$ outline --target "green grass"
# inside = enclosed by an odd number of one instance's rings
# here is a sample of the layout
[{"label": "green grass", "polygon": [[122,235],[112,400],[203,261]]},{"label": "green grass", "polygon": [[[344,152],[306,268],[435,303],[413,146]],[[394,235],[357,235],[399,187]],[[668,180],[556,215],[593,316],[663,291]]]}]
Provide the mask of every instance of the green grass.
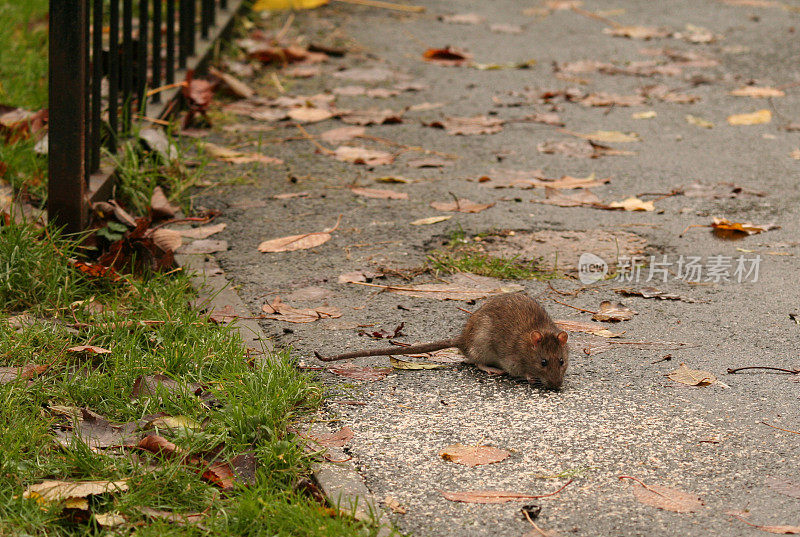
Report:
[{"label": "green grass", "polygon": [[[274,354],[260,364],[248,364],[235,331],[215,325],[187,305],[193,294],[187,278],[181,275],[155,275],[144,281],[131,278],[124,282],[99,284],[85,277],[67,263],[76,246],[29,225],[0,226],[0,366],[50,365],[44,373],[31,379],[0,384],[0,535],[63,536],[136,532],[140,535],[238,535],[334,536],[375,534],[375,528],[356,521],[310,499],[295,488],[298,478],[308,473],[313,457],[304,451],[302,441],[288,431],[320,404],[324,392],[312,377],[297,371],[286,352]],[[55,405],[88,408],[116,423],[127,423],[157,412],[186,417],[204,427],[157,431],[188,453],[199,455],[219,445],[223,461],[249,450],[255,453],[258,463],[255,485],[225,492],[201,479],[197,471],[176,458],[169,460],[138,450],[107,449],[95,453],[79,440],[63,448],[54,441],[55,427],[65,421],[50,409]],[[127,520],[116,530],[100,528],[86,511],[70,512],[61,505],[42,506],[20,496],[27,486],[45,480],[127,480],[130,491],[91,497],[89,513],[119,513]],[[132,397],[134,382],[140,375],[164,374],[181,384],[201,383],[218,403],[210,407],[192,393],[174,394],[159,392],[160,397]],[[204,513],[201,527],[150,520],[138,510],[141,506],[179,513]],[[67,351],[71,346],[92,344],[110,350],[111,354],[87,355]],[[8,319],[23,312],[36,321],[20,330]],[[160,321],[152,326],[133,325],[128,321]]]},{"label": "green grass", "polygon": [[[47,106],[48,40],[47,27],[48,0],[0,0],[0,64],[0,104],[9,106],[25,108],[34,111]],[[27,190],[34,198],[45,199],[47,159],[32,150],[36,140],[24,140],[8,146],[0,138],[0,163],[5,164],[6,172],[0,174],[0,179],[4,179],[19,189]]]},{"label": "green grass", "polygon": [[[462,228],[458,227],[451,232],[443,249],[431,251],[428,255],[427,264],[433,271],[450,274],[462,272],[503,279],[521,280],[528,279],[541,280],[554,279],[558,277],[557,272],[542,269],[535,260],[524,260],[517,257],[499,257],[490,255],[483,250],[480,240],[470,240]],[[482,233],[474,236],[478,239],[495,235],[497,233]]]}]

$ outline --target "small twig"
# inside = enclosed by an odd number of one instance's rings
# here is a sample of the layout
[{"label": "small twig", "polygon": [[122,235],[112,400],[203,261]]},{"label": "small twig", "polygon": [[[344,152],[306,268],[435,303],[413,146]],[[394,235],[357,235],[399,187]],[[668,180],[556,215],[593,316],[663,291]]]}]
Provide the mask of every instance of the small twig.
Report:
[{"label": "small twig", "polygon": [[295,123],[295,125],[302,134],[307,139],[321,151],[326,154],[331,155],[335,154],[335,152],[323,146],[310,134],[298,123]]},{"label": "small twig", "polygon": [[709,227],[708,225],[702,224],[693,224],[695,225],[690,225],[685,228],[679,235],[678,238],[683,237],[686,232],[690,229],[692,228],[705,227]]},{"label": "small twig", "polygon": [[638,483],[645,489],[657,495],[662,497],[666,497],[666,496],[649,487],[643,482],[637,478],[630,476],[624,475],[618,476],[619,480],[625,479],[630,479]]},{"label": "small twig", "polygon": [[182,87],[187,85],[186,81],[179,82],[162,86],[152,89],[146,92],[145,96],[150,97],[160,92],[179,87]]},{"label": "small twig", "polygon": [[744,370],[755,369],[772,370],[784,372],[791,374],[800,374],[800,370],[793,370],[775,367],[765,366],[746,366],[748,367],[732,368],[728,368],[727,371],[728,374],[734,374],[740,371]]},{"label": "small twig", "polygon": [[524,515],[528,521],[538,533],[545,537],[548,537],[548,534],[543,530],[539,527],[538,527],[530,516],[527,510],[523,509],[523,511],[522,511]]},{"label": "small twig", "polygon": [[177,223],[188,222],[198,222],[205,223],[209,222],[214,219],[218,215],[214,214],[209,216],[201,217],[188,217],[177,219],[172,219],[168,220],[150,228],[151,231],[158,229],[165,226]]},{"label": "small twig", "polygon": [[473,312],[468,310],[464,308],[458,307],[455,308],[471,315]]},{"label": "small twig", "polygon": [[281,42],[288,32],[290,30],[291,26],[295,19],[294,13],[290,13],[282,28],[278,32],[275,37],[275,41],[279,43]]},{"label": "small twig", "polygon": [[674,189],[669,193],[646,193],[648,192],[637,194],[637,197],[641,198],[644,196],[658,196],[651,201],[658,201],[666,198],[684,194],[684,191],[681,189]]},{"label": "small twig", "polygon": [[534,496],[529,497],[532,499],[537,499],[549,497],[554,496],[558,494],[574,481],[574,479],[571,479],[568,481],[562,486],[557,490],[554,492],[542,495]]},{"label": "small twig", "polygon": [[169,126],[172,124],[168,121],[136,114],[133,116],[135,119],[147,121],[153,123],[164,126]]},{"label": "small twig", "polygon": [[651,362],[651,365],[659,363],[664,361],[668,361],[672,359],[672,355],[670,354],[665,355],[665,356],[658,360]]},{"label": "small twig", "polygon": [[604,23],[614,28],[619,28],[624,26],[612,20],[602,16],[580,8],[575,6],[574,5],[571,9],[576,13],[584,16]]},{"label": "small twig", "polygon": [[772,428],[777,429],[782,431],[800,435],[800,431],[791,430],[775,426],[770,424],[763,421],[759,422]]},{"label": "small twig", "polygon": [[566,303],[558,300],[551,297],[550,299],[555,302],[566,306],[571,308],[582,312],[596,314],[600,312],[583,309],[573,306]]},{"label": "small twig", "polygon": [[379,0],[336,0],[345,3],[381,8],[399,11],[414,12],[418,13],[423,12],[427,9],[422,6],[418,6],[398,4]]},{"label": "small twig", "polygon": [[452,192],[448,192],[453,198],[456,204],[456,211],[460,212],[461,209],[460,202],[457,196]]}]

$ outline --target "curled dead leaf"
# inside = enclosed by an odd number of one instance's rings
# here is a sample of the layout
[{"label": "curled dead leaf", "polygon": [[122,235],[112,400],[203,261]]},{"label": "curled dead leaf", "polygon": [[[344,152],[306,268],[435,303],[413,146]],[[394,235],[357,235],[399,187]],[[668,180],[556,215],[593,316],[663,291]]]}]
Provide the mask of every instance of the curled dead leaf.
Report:
[{"label": "curled dead leaf", "polygon": [[621,303],[614,304],[609,301],[602,301],[599,307],[599,311],[593,315],[592,319],[596,321],[607,322],[617,322],[630,320],[637,312],[627,307]]},{"label": "curled dead leaf", "polygon": [[511,453],[507,450],[490,446],[476,446],[459,444],[456,444],[445,447],[438,455],[445,460],[472,467],[480,465],[490,464],[500,462],[509,457]]},{"label": "curled dead leaf", "polygon": [[334,158],[341,161],[355,164],[370,165],[370,166],[391,164],[394,160],[394,156],[388,152],[367,149],[362,147],[340,146],[334,151]]},{"label": "curled dead leaf", "polygon": [[474,213],[482,212],[482,211],[494,206],[496,203],[483,204],[470,201],[470,200],[461,198],[456,201],[440,202],[431,202],[430,206],[438,210],[451,212]]},{"label": "curled dead leaf", "polygon": [[654,211],[655,209],[653,200],[645,202],[638,198],[631,197],[619,202],[611,202],[609,205],[610,208],[620,208],[626,211]]},{"label": "curled dead leaf", "polygon": [[394,190],[367,188],[356,187],[349,189],[355,194],[363,197],[379,199],[405,200],[409,198],[408,193],[393,191]]},{"label": "curled dead leaf", "polygon": [[628,479],[632,481],[633,492],[635,497],[640,503],[661,509],[681,513],[688,513],[697,511],[704,506],[704,502],[699,496],[676,489],[660,485],[647,485],[635,478],[628,476],[620,476],[619,479]]},{"label": "curled dead leaf", "polygon": [[460,66],[465,64],[472,59],[472,55],[460,49],[452,47],[438,49],[434,48],[430,48],[423,53],[423,60],[445,66]]},{"label": "curled dead leaf", "polygon": [[709,386],[713,384],[717,381],[716,377],[710,372],[706,371],[689,369],[685,363],[681,363],[679,368],[666,375],[669,379],[682,384],[690,386],[701,386],[699,387]]}]

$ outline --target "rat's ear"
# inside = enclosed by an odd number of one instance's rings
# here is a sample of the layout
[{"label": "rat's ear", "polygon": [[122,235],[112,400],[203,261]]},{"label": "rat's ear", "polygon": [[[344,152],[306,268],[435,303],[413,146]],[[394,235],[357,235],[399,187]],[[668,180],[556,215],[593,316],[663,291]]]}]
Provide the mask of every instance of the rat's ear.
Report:
[{"label": "rat's ear", "polygon": [[566,344],[568,339],[568,335],[566,332],[562,331],[556,336],[561,344]]},{"label": "rat's ear", "polygon": [[541,341],[543,339],[543,335],[538,331],[535,330],[531,332],[530,337],[531,341],[534,345],[538,345]]}]

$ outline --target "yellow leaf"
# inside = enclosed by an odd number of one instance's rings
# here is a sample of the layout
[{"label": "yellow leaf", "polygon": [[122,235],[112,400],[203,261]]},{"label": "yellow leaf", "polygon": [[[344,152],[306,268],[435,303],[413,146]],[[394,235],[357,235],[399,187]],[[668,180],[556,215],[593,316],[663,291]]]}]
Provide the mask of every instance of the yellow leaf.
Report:
[{"label": "yellow leaf", "polygon": [[684,117],[688,123],[704,128],[708,128],[709,129],[714,127],[713,123],[700,117],[688,114]]},{"label": "yellow leaf", "polygon": [[770,110],[766,109],[762,109],[752,113],[739,114],[728,116],[727,120],[730,125],[751,125],[769,123],[771,120],[772,115]]},{"label": "yellow leaf", "polygon": [[448,220],[453,217],[451,214],[446,216],[437,216],[424,218],[416,220],[409,224],[417,226],[422,225],[429,225]]},{"label": "yellow leaf", "polygon": [[640,140],[639,135],[634,132],[625,133],[618,131],[604,131],[596,131],[592,133],[579,135],[580,137],[591,140],[609,143],[618,143],[639,142]]},{"label": "yellow leaf", "polygon": [[252,7],[252,11],[268,11],[294,9],[313,9],[328,3],[328,0],[256,0]]},{"label": "yellow leaf", "polygon": [[780,89],[769,87],[746,86],[734,90],[730,92],[730,95],[758,98],[780,97],[785,96],[785,92]]},{"label": "yellow leaf", "polygon": [[621,202],[612,202],[609,206],[613,208],[621,208],[627,211],[653,211],[655,210],[653,201],[649,201],[645,202],[635,197],[630,197]]},{"label": "yellow leaf", "polygon": [[658,115],[655,111],[651,110],[652,111],[648,111],[633,113],[632,116],[633,119],[650,119],[654,118]]}]

